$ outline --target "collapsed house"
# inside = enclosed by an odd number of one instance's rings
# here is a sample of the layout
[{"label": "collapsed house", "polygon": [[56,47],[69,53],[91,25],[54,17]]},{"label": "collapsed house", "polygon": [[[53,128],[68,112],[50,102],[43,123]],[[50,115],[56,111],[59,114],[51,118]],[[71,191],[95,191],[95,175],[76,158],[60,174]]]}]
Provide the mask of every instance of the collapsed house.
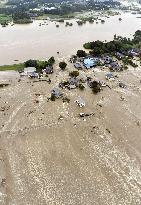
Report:
[{"label": "collapsed house", "polygon": [[86,107],[84,106],[86,105],[84,100],[79,96],[75,101],[75,104],[76,102],[78,106],[82,108],[82,107]]},{"label": "collapsed house", "polygon": [[117,71],[118,72],[123,70],[122,66],[120,65],[119,65],[118,61],[112,61],[114,62],[110,63],[108,67],[109,67],[110,71],[116,72]]},{"label": "collapsed house", "polygon": [[59,89],[57,88],[55,88],[51,90],[51,96],[52,94],[55,98],[59,98],[63,97],[63,95]]},{"label": "collapsed house", "polygon": [[62,82],[59,83],[59,87],[63,89],[63,88],[74,89],[78,86],[79,79],[76,78],[76,77],[72,77],[70,78],[66,81]]}]

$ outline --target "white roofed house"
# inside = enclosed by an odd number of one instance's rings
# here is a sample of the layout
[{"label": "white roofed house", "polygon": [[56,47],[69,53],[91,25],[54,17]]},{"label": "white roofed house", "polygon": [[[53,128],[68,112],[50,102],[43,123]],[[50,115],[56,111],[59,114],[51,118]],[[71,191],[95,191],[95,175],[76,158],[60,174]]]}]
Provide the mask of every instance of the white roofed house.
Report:
[{"label": "white roofed house", "polygon": [[36,73],[36,68],[34,67],[28,67],[24,68],[24,70],[23,75],[28,76],[30,78],[34,78],[38,77],[38,73]]},{"label": "white roofed house", "polygon": [[24,73],[28,75],[29,74],[34,73],[32,72],[36,72],[36,68],[34,67],[28,67],[24,68]]}]

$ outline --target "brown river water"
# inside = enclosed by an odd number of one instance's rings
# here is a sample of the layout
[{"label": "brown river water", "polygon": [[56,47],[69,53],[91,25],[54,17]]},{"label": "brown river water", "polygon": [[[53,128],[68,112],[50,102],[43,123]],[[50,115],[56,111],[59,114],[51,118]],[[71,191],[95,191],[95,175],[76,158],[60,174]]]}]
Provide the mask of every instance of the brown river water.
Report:
[{"label": "brown river water", "polygon": [[[40,21],[34,21],[33,24],[25,25],[19,25],[9,26],[5,28],[0,27],[0,65],[17,63],[17,61],[22,62],[28,59],[45,59],[51,56],[57,56],[57,51],[60,51],[59,57],[68,56],[75,53],[78,49],[82,49],[83,43],[90,41],[97,40],[112,40],[114,34],[120,35],[128,37],[132,37],[132,36],[137,29],[141,29],[141,18],[137,18],[137,16],[129,13],[125,13],[119,16],[114,16],[109,18],[105,18],[106,23],[102,24],[99,20],[99,24],[93,23],[94,24],[87,23],[82,26],[78,26],[75,19],[69,21],[74,23],[72,27],[65,27],[65,23],[60,23],[60,27],[56,29],[55,22],[47,21],[48,25],[39,26]],[[119,22],[119,17],[123,18],[122,22]]]}]

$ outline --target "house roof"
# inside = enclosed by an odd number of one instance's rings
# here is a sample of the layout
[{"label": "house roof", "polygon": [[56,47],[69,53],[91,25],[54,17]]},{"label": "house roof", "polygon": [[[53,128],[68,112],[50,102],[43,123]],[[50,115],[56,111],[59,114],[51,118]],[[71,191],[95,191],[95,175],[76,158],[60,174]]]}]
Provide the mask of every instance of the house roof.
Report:
[{"label": "house roof", "polygon": [[112,62],[110,65],[113,67],[119,67],[119,65],[117,61],[116,62]]},{"label": "house roof", "polygon": [[81,64],[79,63],[74,63],[74,67],[77,68],[82,68]]},{"label": "house roof", "polygon": [[36,68],[34,67],[26,67],[25,69],[24,67],[24,72],[27,73],[29,73],[36,72]]},{"label": "house roof", "polygon": [[84,65],[86,68],[90,68],[94,66],[95,64],[96,66],[96,63],[94,59],[92,58],[85,58],[84,61]]}]

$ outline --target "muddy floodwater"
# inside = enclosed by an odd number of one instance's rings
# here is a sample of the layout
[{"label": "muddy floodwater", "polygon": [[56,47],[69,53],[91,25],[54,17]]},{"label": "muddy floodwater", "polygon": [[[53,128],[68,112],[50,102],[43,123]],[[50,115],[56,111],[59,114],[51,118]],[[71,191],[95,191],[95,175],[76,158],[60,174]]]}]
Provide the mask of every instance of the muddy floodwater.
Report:
[{"label": "muddy floodwater", "polygon": [[[134,15],[129,13],[125,13],[119,16],[115,16],[108,18],[104,18],[106,23],[102,24],[99,20],[99,23],[94,22],[93,24],[87,23],[82,26],[78,26],[76,20],[69,20],[73,23],[73,27],[65,27],[65,23],[57,23],[60,25],[59,28],[56,27],[55,22],[46,21],[47,25],[38,26],[44,21],[34,21],[33,24],[25,25],[19,25],[9,26],[5,28],[0,27],[0,65],[7,64],[12,64],[18,62],[14,60],[18,60],[20,62],[31,58],[38,59],[44,59],[50,56],[57,56],[57,51],[61,52],[59,57],[67,56],[76,52],[77,49],[81,49],[83,44],[88,41],[98,40],[109,40],[113,39],[113,35],[115,34],[130,37],[133,35],[136,30],[141,28],[141,18],[136,18],[140,15]],[[121,17],[123,21],[119,22],[119,17]]]}]

